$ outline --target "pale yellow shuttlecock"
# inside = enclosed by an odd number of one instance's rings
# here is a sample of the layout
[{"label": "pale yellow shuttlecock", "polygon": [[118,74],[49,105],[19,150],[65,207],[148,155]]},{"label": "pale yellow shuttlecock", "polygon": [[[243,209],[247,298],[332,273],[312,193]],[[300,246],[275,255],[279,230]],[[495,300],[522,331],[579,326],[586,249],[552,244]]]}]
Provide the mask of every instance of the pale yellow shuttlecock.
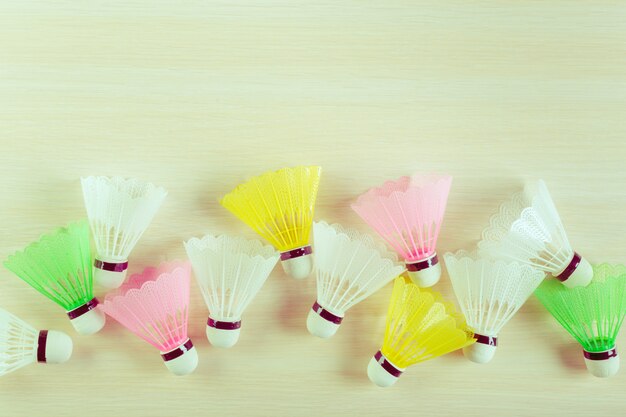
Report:
[{"label": "pale yellow shuttlecock", "polygon": [[435,358],[474,343],[473,332],[467,325],[463,316],[456,311],[453,304],[445,301],[439,293],[427,288],[420,288],[406,277],[396,277],[387,316],[385,336],[382,347],[369,362],[368,369],[368,377],[376,386],[387,387],[393,385],[406,368],[414,364]]},{"label": "pale yellow shuttlecock", "polygon": [[280,258],[285,272],[297,279],[306,278],[312,270],[310,238],[315,203],[321,171],[321,166],[300,166],[292,168],[284,168],[277,171],[267,172],[240,185],[223,197],[220,203],[274,246],[281,254]]}]

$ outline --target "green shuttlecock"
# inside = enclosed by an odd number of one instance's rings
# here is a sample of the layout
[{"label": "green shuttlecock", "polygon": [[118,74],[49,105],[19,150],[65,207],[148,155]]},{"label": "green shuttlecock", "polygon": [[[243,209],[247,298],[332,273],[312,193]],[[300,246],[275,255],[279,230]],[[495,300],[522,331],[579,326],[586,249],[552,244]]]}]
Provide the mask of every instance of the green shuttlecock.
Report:
[{"label": "green shuttlecock", "polygon": [[87,221],[81,221],[58,229],[51,233],[44,235],[37,241],[28,245],[25,249],[10,256],[4,263],[6,267],[39,292],[64,308],[74,327],[79,334],[92,334],[97,332],[104,326],[105,320],[104,313],[97,307],[98,301],[93,294],[92,260],[90,248],[89,233],[89,227]]},{"label": "green shuttlecock", "polygon": [[626,266],[603,264],[592,267],[594,275],[592,282],[586,287],[580,287],[568,289],[555,280],[545,280],[535,292],[536,296],[546,308],[569,333],[582,345],[587,368],[592,375],[599,377],[607,377],[616,374],[619,369],[619,357],[617,353],[615,343],[622,323],[626,314]]}]

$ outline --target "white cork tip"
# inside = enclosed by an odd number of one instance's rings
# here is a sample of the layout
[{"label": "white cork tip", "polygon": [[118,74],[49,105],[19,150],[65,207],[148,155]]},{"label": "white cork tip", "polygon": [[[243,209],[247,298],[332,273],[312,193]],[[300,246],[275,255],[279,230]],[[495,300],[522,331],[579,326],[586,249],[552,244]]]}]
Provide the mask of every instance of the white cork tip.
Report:
[{"label": "white cork tip", "polygon": [[284,271],[294,279],[302,279],[307,278],[310,274],[312,270],[312,260],[311,255],[304,255],[298,257],[281,261]]},{"label": "white cork tip", "polygon": [[127,269],[121,272],[109,271],[97,268],[94,267],[93,273],[95,282],[102,287],[108,289],[114,289],[120,287],[125,280],[127,273]]},{"label": "white cork tip", "polygon": [[71,338],[66,333],[53,330],[49,330],[47,334],[45,350],[46,363],[57,364],[63,363],[69,360],[72,354],[73,348],[73,343]]},{"label": "white cork tip", "polygon": [[619,355],[617,356],[611,357],[605,360],[592,360],[585,358],[585,363],[588,370],[591,374],[597,377],[604,378],[614,376],[619,371],[620,363]]},{"label": "white cork tip", "polygon": [[175,375],[180,376],[191,374],[196,368],[198,364],[198,355],[195,346],[192,347],[180,356],[174,359],[163,362],[169,371]]},{"label": "white cork tip", "polygon": [[313,335],[322,338],[329,338],[333,336],[337,331],[340,325],[327,320],[322,317],[317,313],[311,309],[307,317],[307,322],[306,322],[308,331]]},{"label": "white cork tip", "polygon": [[409,276],[417,286],[424,288],[430,287],[434,285],[439,282],[441,275],[441,267],[440,263],[436,264],[420,271],[407,271]]},{"label": "white cork tip", "polygon": [[240,333],[240,328],[230,330],[224,329],[219,329],[206,325],[206,334],[209,341],[213,346],[221,348],[229,348],[235,345],[239,339]]},{"label": "white cork tip", "polygon": [[70,320],[71,324],[78,333],[84,335],[90,335],[98,332],[104,327],[106,319],[105,315],[100,308],[95,308],[78,317]]},{"label": "white cork tip", "polygon": [[579,264],[577,267],[567,280],[562,282],[563,285],[569,288],[581,287],[585,287],[590,284],[593,277],[593,270],[591,265],[585,258],[581,257]]},{"label": "white cork tip", "polygon": [[382,366],[376,359],[375,357],[372,357],[368,365],[367,371],[368,377],[370,381],[379,387],[388,387],[394,385],[398,379],[398,377],[392,375],[386,370]]},{"label": "white cork tip", "polygon": [[463,352],[465,357],[472,362],[482,364],[490,362],[493,358],[495,354],[496,350],[496,346],[480,343],[474,343],[470,345],[463,348]]}]

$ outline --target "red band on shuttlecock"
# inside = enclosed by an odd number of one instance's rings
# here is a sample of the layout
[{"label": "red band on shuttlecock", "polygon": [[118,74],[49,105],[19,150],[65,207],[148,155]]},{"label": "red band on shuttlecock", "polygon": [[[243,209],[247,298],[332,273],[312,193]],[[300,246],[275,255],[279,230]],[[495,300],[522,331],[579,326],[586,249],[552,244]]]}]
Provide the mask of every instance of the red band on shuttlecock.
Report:
[{"label": "red band on shuttlecock", "polygon": [[77,318],[90,311],[96,308],[99,303],[99,302],[96,297],[92,299],[85,304],[75,309],[68,312],[67,313],[68,317],[72,320]]},{"label": "red band on shuttlecock", "polygon": [[436,254],[427,259],[418,261],[413,263],[406,263],[406,267],[408,271],[413,272],[417,272],[431,267],[437,264],[438,264],[438,258]]},{"label": "red band on shuttlecock", "polygon": [[567,280],[574,272],[579,265],[581,261],[581,256],[577,253],[575,251],[572,259],[568,265],[559,275],[555,276],[555,278],[562,282]]},{"label": "red band on shuttlecock", "polygon": [[475,333],[474,334],[474,338],[476,339],[476,343],[479,343],[491,346],[497,346],[497,338],[495,337],[487,336]]},{"label": "red band on shuttlecock", "polygon": [[607,360],[613,357],[618,357],[617,352],[615,348],[602,352],[591,352],[584,350],[583,351],[585,359],[597,361],[603,360]]},{"label": "red band on shuttlecock", "polygon": [[280,260],[283,261],[300,257],[311,254],[312,250],[311,246],[307,246],[303,247],[291,250],[292,251],[282,252],[280,255]]},{"label": "red band on shuttlecock", "polygon": [[45,356],[46,348],[46,344],[47,340],[48,330],[41,330],[39,333],[38,339],[37,356],[37,361],[41,363],[45,363],[46,361],[46,354]]},{"label": "red band on shuttlecock", "polygon": [[319,315],[319,316],[328,321],[338,325],[342,323],[343,317],[339,316],[336,315],[325,309],[316,301],[312,306],[312,310]]},{"label": "red band on shuttlecock", "polygon": [[209,317],[207,322],[207,326],[218,329],[223,330],[235,330],[240,328],[241,326],[241,321],[233,322],[219,321],[213,320],[213,319]]},{"label": "red band on shuttlecock", "polygon": [[95,259],[94,263],[94,267],[98,269],[114,272],[121,272],[125,271],[128,267],[128,261],[123,262],[119,263],[115,263],[107,262]]},{"label": "red band on shuttlecock", "polygon": [[187,339],[185,343],[174,349],[166,353],[160,354],[165,362],[170,361],[177,358],[181,356],[194,347],[191,339]]},{"label": "red band on shuttlecock", "polygon": [[402,374],[402,371],[397,368],[387,360],[384,356],[381,351],[378,351],[374,356],[375,359],[383,369],[385,369],[388,373],[397,378]]}]

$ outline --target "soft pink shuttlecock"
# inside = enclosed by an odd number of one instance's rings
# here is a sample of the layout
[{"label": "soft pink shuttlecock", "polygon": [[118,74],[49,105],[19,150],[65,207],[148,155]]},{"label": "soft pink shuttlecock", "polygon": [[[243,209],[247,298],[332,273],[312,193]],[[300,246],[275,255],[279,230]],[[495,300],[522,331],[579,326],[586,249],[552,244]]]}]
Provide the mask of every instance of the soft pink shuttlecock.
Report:
[{"label": "soft pink shuttlecock", "polygon": [[410,276],[420,287],[430,287],[439,281],[441,271],[436,252],[436,245],[446,206],[448,196],[452,180],[452,176],[442,175],[416,175],[402,177],[395,181],[389,181],[380,187],[373,188],[360,196],[352,206],[353,210],[388,242],[405,261]]},{"label": "soft pink shuttlecock", "polygon": [[185,375],[193,372],[198,362],[197,352],[187,334],[189,307],[191,266],[188,262],[175,261],[161,264],[158,268],[148,267],[140,274],[134,274],[117,290],[107,295],[102,307],[106,313],[138,336],[157,348],[160,352],[167,368],[176,375]]}]

